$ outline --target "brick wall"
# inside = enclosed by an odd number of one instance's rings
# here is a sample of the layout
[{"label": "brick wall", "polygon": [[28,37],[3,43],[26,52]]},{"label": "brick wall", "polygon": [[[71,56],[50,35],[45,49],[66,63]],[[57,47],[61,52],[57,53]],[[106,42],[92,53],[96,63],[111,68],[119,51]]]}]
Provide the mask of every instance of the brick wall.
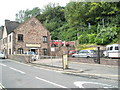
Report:
[{"label": "brick wall", "polygon": [[25,63],[29,63],[31,61],[30,56],[26,55],[9,55],[8,58],[19,62]]}]

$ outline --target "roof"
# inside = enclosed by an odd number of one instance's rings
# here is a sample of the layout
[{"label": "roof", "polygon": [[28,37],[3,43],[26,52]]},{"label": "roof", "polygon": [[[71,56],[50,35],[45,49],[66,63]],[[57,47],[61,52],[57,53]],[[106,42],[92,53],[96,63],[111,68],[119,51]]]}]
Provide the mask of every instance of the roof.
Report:
[{"label": "roof", "polygon": [[107,47],[116,46],[120,46],[120,44],[112,44],[110,45],[105,46]]},{"label": "roof", "polygon": [[15,29],[18,27],[20,23],[18,22],[7,20],[5,20],[5,24],[8,35],[9,34]]}]

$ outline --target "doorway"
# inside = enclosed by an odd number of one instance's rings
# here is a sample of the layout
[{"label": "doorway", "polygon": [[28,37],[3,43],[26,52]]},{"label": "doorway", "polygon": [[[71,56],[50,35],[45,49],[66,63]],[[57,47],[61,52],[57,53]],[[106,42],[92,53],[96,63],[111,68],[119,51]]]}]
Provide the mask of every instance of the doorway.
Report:
[{"label": "doorway", "polygon": [[35,53],[37,56],[38,52],[38,49],[36,48],[30,48],[30,51]]}]

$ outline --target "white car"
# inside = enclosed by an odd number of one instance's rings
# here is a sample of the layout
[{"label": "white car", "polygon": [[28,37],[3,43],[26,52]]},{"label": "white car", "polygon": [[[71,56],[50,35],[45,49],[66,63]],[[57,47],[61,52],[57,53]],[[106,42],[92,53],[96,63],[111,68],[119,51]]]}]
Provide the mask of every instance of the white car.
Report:
[{"label": "white car", "polygon": [[39,54],[38,56],[35,52],[29,51],[27,52],[26,52],[23,54],[30,55],[31,55],[31,59],[34,60],[38,60],[39,58]]},{"label": "white car", "polygon": [[0,53],[0,58],[5,59],[5,55],[1,50]]},{"label": "white car", "polygon": [[79,52],[72,55],[72,57],[87,57],[85,58],[93,57],[97,57],[95,50],[83,50],[79,51]]}]

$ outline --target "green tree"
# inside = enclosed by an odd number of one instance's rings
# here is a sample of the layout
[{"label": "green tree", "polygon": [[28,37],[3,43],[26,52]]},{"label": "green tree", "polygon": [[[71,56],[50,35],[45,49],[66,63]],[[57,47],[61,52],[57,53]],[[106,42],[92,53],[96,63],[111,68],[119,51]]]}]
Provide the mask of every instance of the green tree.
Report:
[{"label": "green tree", "polygon": [[26,9],[28,10],[20,10],[16,15],[16,21],[20,22],[20,23],[25,21],[30,18],[30,17],[39,15],[41,11],[38,7],[33,8],[32,10]]}]

